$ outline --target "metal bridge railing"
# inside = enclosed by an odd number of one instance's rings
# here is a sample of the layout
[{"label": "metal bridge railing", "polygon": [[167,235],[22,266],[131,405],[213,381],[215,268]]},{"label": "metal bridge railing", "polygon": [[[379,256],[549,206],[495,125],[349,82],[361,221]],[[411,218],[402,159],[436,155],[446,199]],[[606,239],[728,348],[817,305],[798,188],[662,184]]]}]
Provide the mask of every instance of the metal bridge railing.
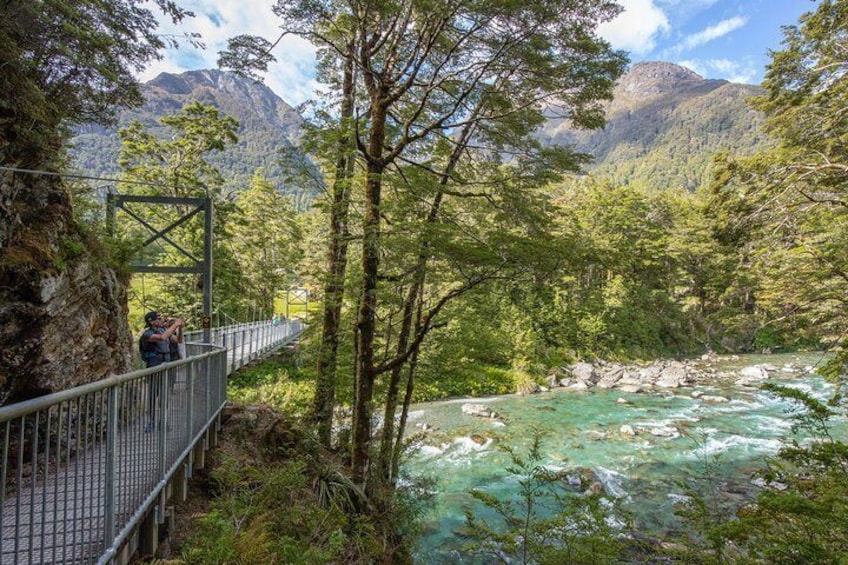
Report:
[{"label": "metal bridge railing", "polygon": [[[294,318],[287,320],[283,320],[276,324],[270,321],[264,321],[239,324],[216,328],[212,328],[210,340],[212,344],[228,349],[228,368],[230,372],[237,370],[251,361],[259,358],[282,344],[290,343],[298,337],[304,330],[304,324],[300,319]],[[202,337],[202,331],[198,330],[184,333],[186,341],[200,341]]]},{"label": "metal bridge railing", "polygon": [[101,558],[105,563],[124,541],[144,512],[151,507],[183,459],[216,417],[226,401],[226,351],[216,346],[194,346],[208,351],[185,360],[109,378],[0,409],[0,432],[2,439],[0,513],[0,563],[92,563]]},{"label": "metal bridge railing", "polygon": [[276,325],[269,323],[251,324],[213,330],[213,344],[187,343],[187,359],[117,376],[9,406],[0,409],[0,564],[83,563],[109,563],[151,508],[157,507],[163,521],[167,486],[216,419],[226,402],[227,374],[269,350],[294,340],[303,328],[299,320]]}]

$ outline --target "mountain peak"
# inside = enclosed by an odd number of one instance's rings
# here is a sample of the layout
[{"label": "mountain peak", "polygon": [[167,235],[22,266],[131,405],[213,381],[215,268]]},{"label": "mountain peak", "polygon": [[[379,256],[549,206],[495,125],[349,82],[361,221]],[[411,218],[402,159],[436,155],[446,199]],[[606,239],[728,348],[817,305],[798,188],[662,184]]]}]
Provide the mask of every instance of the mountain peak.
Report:
[{"label": "mountain peak", "polygon": [[709,83],[714,88],[720,84],[726,83],[726,81],[707,81],[696,73],[682,66],[666,62],[652,61],[635,63],[629,71],[622,76],[618,83],[616,90],[616,96],[623,95],[628,97],[643,98],[691,87]]},{"label": "mountain peak", "polygon": [[189,95],[199,90],[212,90],[236,96],[248,96],[254,98],[265,98],[267,103],[277,104],[282,103],[287,108],[291,108],[269,88],[265,84],[241,76],[233,72],[222,71],[217,69],[200,69],[174,74],[165,72],[161,73],[145,84],[148,86],[158,88],[172,95]]}]

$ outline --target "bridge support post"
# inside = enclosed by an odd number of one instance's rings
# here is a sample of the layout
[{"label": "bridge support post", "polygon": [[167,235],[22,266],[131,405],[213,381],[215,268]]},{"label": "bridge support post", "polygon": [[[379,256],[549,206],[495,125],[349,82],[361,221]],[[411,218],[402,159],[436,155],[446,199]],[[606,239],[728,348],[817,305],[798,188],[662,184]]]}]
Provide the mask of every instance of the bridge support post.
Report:
[{"label": "bridge support post", "polygon": [[218,444],[218,435],[220,424],[220,414],[210,427],[208,432],[209,436],[208,445],[209,448],[216,447]]},{"label": "bridge support post", "polygon": [[172,495],[176,502],[180,503],[185,501],[187,497],[188,487],[188,464],[183,464],[178,472],[173,476],[171,487]]},{"label": "bridge support post", "polygon": [[193,469],[201,469],[205,467],[205,450],[204,441],[198,441],[193,450]]},{"label": "bridge support post", "polygon": [[150,509],[145,517],[142,521],[139,527],[139,554],[142,556],[154,556],[158,550],[159,534],[159,525],[157,508],[155,506]]}]

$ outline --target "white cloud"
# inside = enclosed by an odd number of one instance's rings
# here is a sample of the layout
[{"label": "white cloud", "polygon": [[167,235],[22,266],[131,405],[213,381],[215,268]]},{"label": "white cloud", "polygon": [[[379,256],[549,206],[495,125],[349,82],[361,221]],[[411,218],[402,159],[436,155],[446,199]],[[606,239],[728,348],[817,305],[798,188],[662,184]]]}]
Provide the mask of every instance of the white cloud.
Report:
[{"label": "white cloud", "polygon": [[[204,68],[216,68],[218,52],[224,49],[229,38],[239,34],[260,35],[273,43],[280,35],[280,20],[272,13],[269,0],[243,0],[237,3],[230,0],[189,0],[179,4],[196,13],[195,17],[187,19],[178,27],[162,20],[160,31],[164,33],[177,34],[196,32],[201,33],[201,41],[207,46],[204,51],[185,44],[180,49],[165,51],[163,60],[155,62],[138,76],[142,80],[148,80],[163,72],[179,72]],[[276,47],[272,53],[278,61],[269,65],[269,71],[265,77],[265,83],[289,104],[297,105],[312,97],[317,87],[314,77],[315,49],[309,42],[294,36],[286,36]]]},{"label": "white cloud", "polygon": [[599,34],[615,48],[622,49],[641,55],[649,53],[655,48],[657,36],[669,32],[670,27],[668,19],[664,12],[654,4],[654,0],[618,0],[624,10],[618,17],[611,21],[600,25],[598,29]]},{"label": "white cloud", "polygon": [[705,78],[724,79],[734,83],[747,84],[755,84],[761,81],[761,71],[752,59],[749,57],[741,60],[717,59],[695,60],[694,59],[677,61],[677,64],[688,68]]},{"label": "white cloud", "polygon": [[681,42],[672,48],[672,52],[680,52],[690,50],[723,36],[743,26],[747,23],[748,19],[740,16],[735,17],[724,20],[712,26],[707,27],[701,31],[688,36]]}]

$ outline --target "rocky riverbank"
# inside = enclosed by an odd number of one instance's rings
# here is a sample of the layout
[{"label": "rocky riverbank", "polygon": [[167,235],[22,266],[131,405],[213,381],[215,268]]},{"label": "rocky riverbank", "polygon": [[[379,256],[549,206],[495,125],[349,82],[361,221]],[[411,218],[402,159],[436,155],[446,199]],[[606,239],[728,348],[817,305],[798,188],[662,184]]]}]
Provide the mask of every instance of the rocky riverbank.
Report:
[{"label": "rocky riverbank", "polygon": [[[616,389],[630,393],[648,392],[689,387],[729,384],[745,387],[756,387],[773,376],[807,372],[812,367],[800,367],[790,364],[781,365],[765,364],[749,365],[738,371],[726,372],[716,368],[722,363],[739,357],[731,358],[708,354],[697,360],[657,360],[644,365],[632,364],[626,365],[601,361],[592,363],[582,362],[560,367],[550,372],[547,378],[547,389],[562,387],[577,391],[595,388]],[[538,391],[546,390],[539,386]]]},{"label": "rocky riverbank", "polygon": [[[623,364],[601,361],[591,362],[580,362],[555,368],[548,374],[546,386],[538,385],[528,390],[526,386],[522,394],[546,392],[555,388],[578,392],[594,389],[614,389],[626,393],[660,393],[673,394],[674,389],[691,388],[689,395],[704,402],[717,403],[729,402],[730,398],[703,390],[705,388],[733,385],[746,388],[755,388],[775,376],[784,377],[793,374],[801,374],[811,371],[812,367],[803,367],[788,363],[777,365],[768,363],[749,365],[735,371],[725,371],[719,368],[728,361],[740,360],[738,356],[724,357],[713,354],[706,354],[699,359],[689,360],[657,360],[643,364]],[[463,405],[462,410],[466,415],[488,418],[498,418],[497,414],[487,404],[468,403]]]}]

